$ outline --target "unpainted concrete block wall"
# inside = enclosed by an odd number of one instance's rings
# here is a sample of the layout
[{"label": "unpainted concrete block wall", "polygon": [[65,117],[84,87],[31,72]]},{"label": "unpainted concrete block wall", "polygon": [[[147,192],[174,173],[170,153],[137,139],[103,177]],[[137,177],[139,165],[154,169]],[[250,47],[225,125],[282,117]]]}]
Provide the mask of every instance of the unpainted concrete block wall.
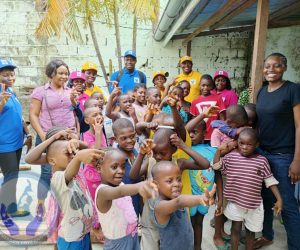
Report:
[{"label": "unpainted concrete block wall", "polygon": [[[36,40],[34,33],[40,18],[39,14],[35,11],[34,0],[0,0],[1,27],[0,32],[0,58],[11,58],[18,65],[17,74],[17,81],[15,87],[23,104],[24,116],[27,121],[30,102],[29,96],[33,88],[38,85],[44,84],[47,80],[44,73],[45,65],[54,58],[62,58],[69,66],[70,70],[79,70],[84,61],[89,60],[98,63],[89,30],[82,25],[82,19],[78,17],[84,42],[80,44],[67,38],[64,33],[58,38],[52,38],[42,42]],[[240,33],[232,33],[221,35],[195,38],[192,43],[192,54],[194,62],[194,69],[207,74],[213,74],[216,69],[223,69],[229,71],[233,86],[239,90],[249,81],[249,72],[251,64],[252,39],[252,33],[244,32]],[[152,84],[152,71],[162,69],[168,71],[171,76],[176,76],[180,71],[178,64],[179,57],[186,54],[186,48],[182,44],[182,40],[171,41],[166,47],[152,38],[152,25],[141,24],[138,31],[137,50],[138,57],[137,68],[147,74],[148,84]],[[299,80],[299,64],[295,62],[299,60],[299,53],[300,25],[292,28],[278,29],[269,31],[267,51],[268,53],[274,50],[286,53],[291,62],[287,75],[290,80]],[[117,62],[114,29],[99,21],[94,21],[100,47],[107,71],[108,71],[109,59],[112,59],[114,70],[117,70]],[[120,14],[120,24],[122,53],[126,50],[131,48],[132,38],[132,18],[125,14]],[[105,86],[103,77],[99,77],[96,83],[101,86]]]}]

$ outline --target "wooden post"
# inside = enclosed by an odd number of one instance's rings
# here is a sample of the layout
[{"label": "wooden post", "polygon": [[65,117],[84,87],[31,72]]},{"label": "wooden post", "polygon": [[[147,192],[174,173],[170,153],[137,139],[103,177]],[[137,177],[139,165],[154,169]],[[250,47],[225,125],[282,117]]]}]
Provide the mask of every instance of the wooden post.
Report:
[{"label": "wooden post", "polygon": [[187,44],[187,51],[186,55],[189,56],[191,56],[191,42],[190,40]]},{"label": "wooden post", "polygon": [[252,92],[250,97],[251,101],[255,103],[258,91],[262,85],[263,79],[263,66],[265,54],[266,42],[268,24],[269,8],[269,0],[258,0],[257,7],[256,23],[254,40],[253,53],[251,72],[251,82]]}]

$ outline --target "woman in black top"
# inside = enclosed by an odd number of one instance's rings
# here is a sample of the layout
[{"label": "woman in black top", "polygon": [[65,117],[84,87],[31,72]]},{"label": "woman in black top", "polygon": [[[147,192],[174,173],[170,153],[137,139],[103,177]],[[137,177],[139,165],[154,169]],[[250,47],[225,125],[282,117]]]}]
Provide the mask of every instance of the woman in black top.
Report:
[{"label": "woman in black top", "polygon": [[[287,69],[287,60],[285,56],[279,53],[273,53],[266,58],[264,64],[264,76],[268,84],[262,87],[258,94],[256,108],[258,120],[258,127],[260,139],[260,153],[268,159],[274,176],[279,182],[278,186],[283,200],[283,204],[282,219],[287,233],[288,245],[288,250],[300,250],[300,244],[299,236],[300,230],[300,216],[298,204],[294,196],[295,190],[295,183],[300,180],[300,85],[283,79],[283,75]],[[274,198],[270,190],[263,188],[262,193],[265,212],[263,232],[263,236],[256,241],[255,246],[256,249],[266,245],[272,244],[274,234],[272,225],[273,219],[273,213],[272,208],[274,204]]]}]

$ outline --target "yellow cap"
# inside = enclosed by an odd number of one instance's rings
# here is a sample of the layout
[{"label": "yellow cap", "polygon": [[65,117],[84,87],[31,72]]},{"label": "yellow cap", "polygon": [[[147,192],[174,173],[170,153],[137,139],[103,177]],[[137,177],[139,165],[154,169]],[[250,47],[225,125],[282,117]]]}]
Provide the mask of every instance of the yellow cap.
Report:
[{"label": "yellow cap", "polygon": [[182,56],[180,59],[180,63],[183,63],[184,61],[188,61],[192,62],[192,57],[190,56]]},{"label": "yellow cap", "polygon": [[87,61],[88,62],[85,62],[82,66],[82,71],[90,70],[94,70],[97,71],[97,65],[95,63]]},{"label": "yellow cap", "polygon": [[153,81],[155,77],[160,75],[166,78],[167,77],[169,76],[169,73],[161,70],[159,71],[154,71],[153,74]]}]

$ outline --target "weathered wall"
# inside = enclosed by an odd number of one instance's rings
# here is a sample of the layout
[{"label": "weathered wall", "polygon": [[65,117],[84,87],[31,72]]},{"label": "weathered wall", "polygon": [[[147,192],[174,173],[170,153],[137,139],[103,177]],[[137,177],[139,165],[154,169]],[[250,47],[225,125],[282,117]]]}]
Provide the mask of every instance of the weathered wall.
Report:
[{"label": "weathered wall", "polygon": [[[0,57],[12,58],[18,66],[16,88],[24,105],[25,117],[28,118],[28,106],[29,100],[28,96],[34,86],[42,84],[46,81],[44,74],[44,67],[52,58],[61,58],[67,62],[71,70],[80,69],[83,62],[87,60],[97,61],[88,29],[82,28],[83,44],[71,41],[64,36],[50,39],[43,44],[35,39],[34,34],[39,18],[35,8],[33,0],[0,0],[1,27],[0,32]],[[213,74],[216,69],[223,69],[229,71],[234,87],[240,88],[247,82],[249,75],[249,58],[251,61],[251,32],[234,33],[216,36],[202,37],[195,38],[192,43],[192,54],[194,61],[194,68],[202,73]],[[180,71],[178,64],[179,57],[185,54],[186,48],[182,46],[182,41],[172,41],[164,48],[157,42],[152,39],[152,25],[142,25],[138,32],[137,50],[138,56],[137,68],[146,73],[150,83],[153,70],[162,69],[169,71],[171,76],[177,75]],[[287,78],[299,82],[299,65],[295,61],[299,59],[300,45],[300,26],[297,27],[272,30],[268,33],[268,52],[275,50],[286,54],[290,62]],[[105,24],[99,22],[95,22],[96,29],[101,50],[107,70],[109,59],[113,60],[114,68],[117,64],[114,31]],[[132,32],[132,19],[125,15],[120,15],[122,52],[131,48]],[[99,77],[97,81],[100,86],[104,86],[103,78]],[[80,24],[82,20],[78,17]]]}]

